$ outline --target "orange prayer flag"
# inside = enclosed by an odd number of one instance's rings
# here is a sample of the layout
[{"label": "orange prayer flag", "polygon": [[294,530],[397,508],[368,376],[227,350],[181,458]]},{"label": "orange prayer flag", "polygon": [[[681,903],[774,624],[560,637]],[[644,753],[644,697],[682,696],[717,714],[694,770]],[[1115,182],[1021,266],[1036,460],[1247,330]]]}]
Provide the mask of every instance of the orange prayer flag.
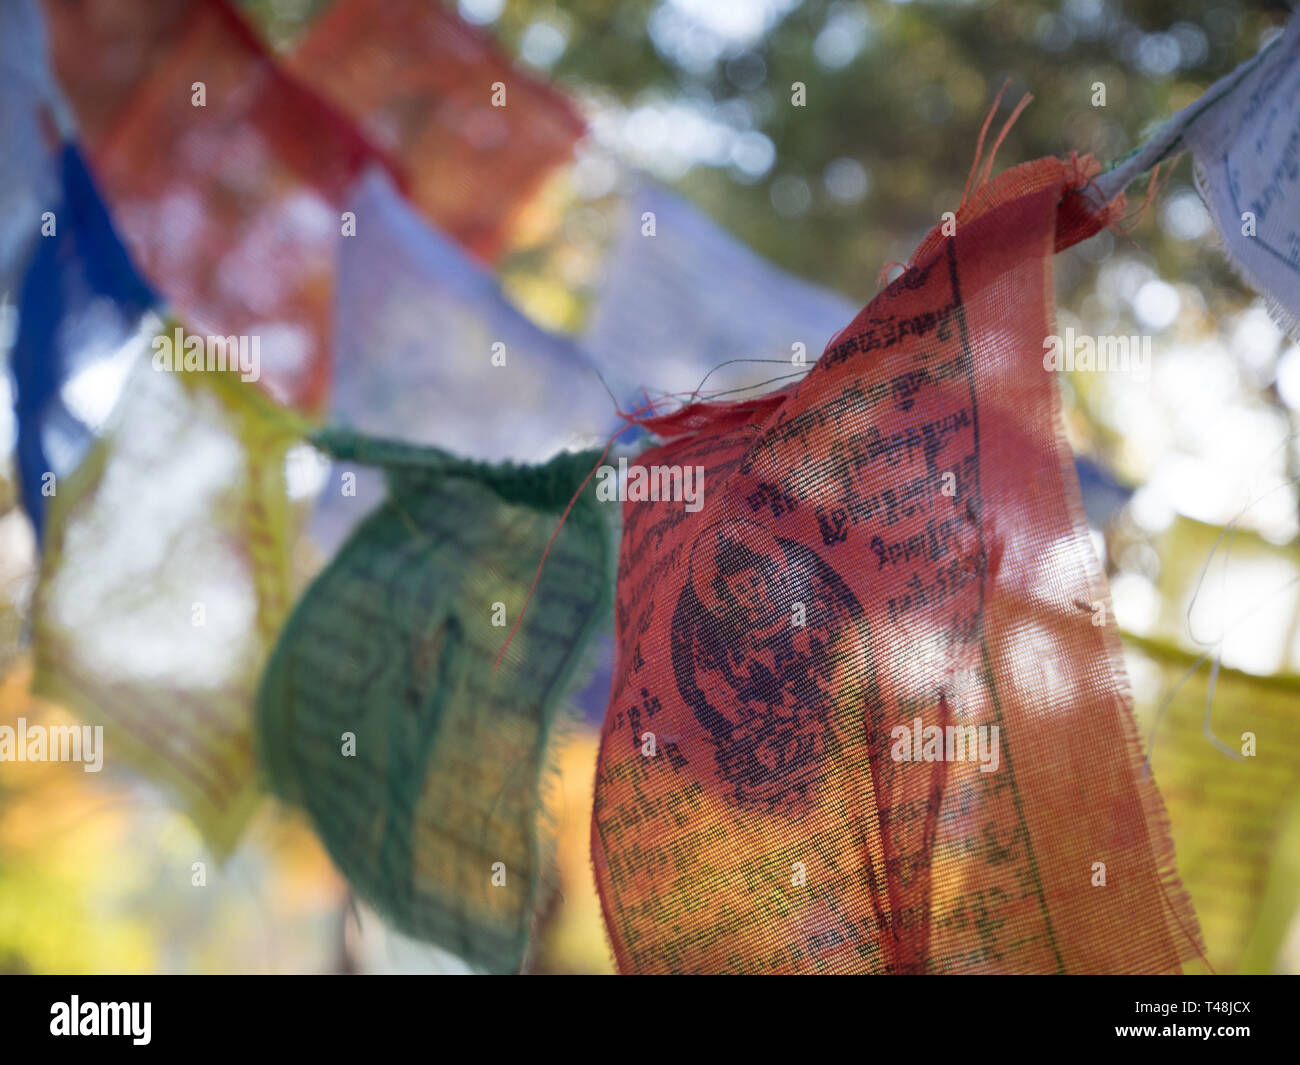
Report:
[{"label": "orange prayer flag", "polygon": [[567,159],[584,126],[575,109],[562,95],[544,83],[514,68],[487,36],[467,24],[441,4],[411,0],[338,0],[297,48],[292,61],[300,76],[353,115],[376,141],[402,161],[412,177],[411,198],[446,232],[481,259],[492,260],[500,251],[512,218],[552,168]]},{"label": "orange prayer flag", "polygon": [[662,440],[619,477],[624,527],[617,600],[617,655],[596,783],[592,846],[597,883],[620,970],[642,972],[1163,972],[1200,951],[1196,918],[1179,884],[1160,798],[1144,771],[1115,627],[1093,624],[1109,595],[1090,541],[1061,419],[1057,381],[1043,359],[1053,333],[1052,255],[1103,227],[1114,215],[1083,192],[1095,164],[1044,159],[1006,172],[922,243],[908,270],[839,333],[803,381],[756,400],[698,403],[642,423]]}]

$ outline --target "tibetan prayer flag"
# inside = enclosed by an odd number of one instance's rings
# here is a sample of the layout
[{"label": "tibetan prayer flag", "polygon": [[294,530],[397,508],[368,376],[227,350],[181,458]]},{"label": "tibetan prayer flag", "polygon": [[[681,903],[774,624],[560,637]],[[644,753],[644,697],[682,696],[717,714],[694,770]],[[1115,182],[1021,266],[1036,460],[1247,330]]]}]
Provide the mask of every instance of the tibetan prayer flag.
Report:
[{"label": "tibetan prayer flag", "polygon": [[1213,219],[1230,261],[1245,281],[1265,298],[1278,324],[1300,342],[1300,14],[1292,14],[1282,33],[1256,56],[1213,85],[1204,95],[1171,119],[1143,147],[1097,180],[1098,195],[1113,196],[1140,174],[1189,147],[1194,154],[1198,187]]},{"label": "tibetan prayer flag", "polygon": [[258,797],[251,734],[253,699],[261,669],[292,599],[289,562],[291,519],[283,475],[286,451],[296,440],[259,390],[232,374],[157,372],[147,355],[136,364],[108,433],[52,497],[44,563],[33,609],[36,670],[32,690],[61,703],[90,723],[103,725],[108,760],[124,760],[177,797],[219,857],[231,850]]},{"label": "tibetan prayer flag", "polygon": [[[60,172],[62,195],[45,220],[19,294],[19,322],[10,360],[16,386],[17,460],[24,504],[39,539],[44,533],[46,501],[57,491],[58,479],[75,468],[89,447],[100,413],[80,407],[69,398],[68,386],[75,376],[112,357],[156,299],[136,272],[115,231],[77,148],[68,144],[62,151]],[[97,401],[110,387],[103,380],[95,386]]]},{"label": "tibetan prayer flag", "polygon": [[1278,321],[1295,340],[1300,341],[1300,15],[1292,14],[1283,35],[1221,103],[1211,107],[1189,124],[1185,136],[1197,161],[1197,182],[1232,262],[1251,286],[1267,299]]},{"label": "tibetan prayer flag", "polygon": [[204,0],[172,0],[166,4],[144,0],[42,0],[51,44],[51,60],[58,80],[75,115],[80,136],[90,145],[98,144],[121,119],[152,71],[172,59],[171,49],[186,32]]},{"label": "tibetan prayer flag", "polygon": [[353,115],[376,141],[400,159],[411,175],[411,198],[452,238],[483,260],[493,260],[501,250],[513,218],[552,168],[566,160],[584,127],[579,115],[564,97],[540,81],[514,68],[486,35],[463,22],[443,4],[413,0],[338,0],[298,47],[291,62],[304,79]]},{"label": "tibetan prayer flag", "polygon": [[[1182,650],[1217,658],[1224,664],[1261,676],[1300,672],[1300,642],[1293,637],[1300,614],[1300,582],[1293,578],[1300,570],[1300,544],[1277,544],[1238,520],[1224,526],[1202,522],[1178,513],[1149,541],[1161,563],[1154,582],[1159,610],[1143,616],[1141,634],[1168,643]],[[1260,511],[1250,508],[1243,513],[1247,521]],[[1241,622],[1245,617],[1258,622],[1254,627]]]},{"label": "tibetan prayer flag", "polygon": [[[1209,961],[1218,973],[1273,972],[1276,959],[1270,955],[1285,938],[1282,932],[1300,907],[1300,881],[1295,872],[1296,845],[1284,833],[1300,798],[1300,721],[1295,712],[1300,680],[1296,675],[1254,676],[1181,651],[1162,641],[1126,636],[1130,651],[1156,672],[1155,705],[1146,706],[1152,720],[1151,765],[1168,807],[1181,873],[1204,930]],[[1270,913],[1270,871],[1276,866],[1289,873]],[[1258,936],[1261,924],[1276,918],[1281,926],[1268,935]]]},{"label": "tibetan prayer flag", "polygon": [[[591,361],[573,341],[540,328],[507,301],[495,279],[409,205],[381,170],[370,170],[352,198],[359,222],[356,236],[342,242],[337,295],[334,416],[356,431],[440,447],[465,457],[487,461],[538,461],[566,448],[602,445],[618,427],[613,405]],[[359,519],[383,499],[383,485],[374,471],[336,467],[313,520],[313,537],[329,551],[339,544]],[[339,490],[343,473],[355,475],[354,493],[344,496]]]},{"label": "tibetan prayer flag", "polygon": [[[276,400],[315,411],[323,406],[329,387],[330,316],[335,292],[334,268],[345,227],[346,196],[365,164],[379,156],[350,121],[287,72],[224,0],[194,0],[180,5],[89,5],[94,17],[83,24],[70,17],[52,19],[56,64],[79,118],[89,126],[91,162],[118,225],[139,266],[193,330],[221,336],[259,337],[262,384]],[[102,114],[96,87],[81,80],[80,62],[109,46],[124,49],[122,81],[107,94],[117,107]],[[151,64],[126,47],[158,47]],[[109,60],[99,56],[89,61],[92,69]],[[151,24],[144,7],[159,21]]]},{"label": "tibetan prayer flag", "polygon": [[[587,487],[556,534],[561,514],[596,461],[596,453],[562,454],[543,467],[489,466],[452,458],[444,452],[378,441],[331,429],[313,441],[341,460],[378,465],[387,477],[389,497],[355,532],[298,602],[266,671],[259,700],[260,754],[273,791],[307,811],[332,857],[359,896],[402,933],[438,944],[482,968],[505,972],[521,966],[550,859],[540,820],[550,737],[563,699],[584,662],[585,646],[608,606],[613,549],[607,518]],[[544,568],[521,618],[536,568],[554,535]],[[495,672],[493,666],[515,625],[517,629]]]},{"label": "tibetan prayer flag", "polygon": [[[836,331],[850,321],[859,307],[839,294],[790,275],[763,259],[686,201],[651,183],[642,183],[623,206],[616,240],[582,342],[621,384],[669,393],[695,390],[707,373],[731,359],[762,359],[786,362],[790,374],[813,362]],[[708,379],[708,389],[770,380],[783,372],[778,365],[726,367]]]},{"label": "tibetan prayer flag", "polygon": [[1058,383],[1042,361],[1053,326],[1052,256],[1113,220],[1079,193],[1095,167],[1046,159],[1009,170],[958,211],[955,237],[932,231],[905,272],[850,322],[801,382],[751,401],[696,403],[644,423],[663,442],[639,456],[626,478],[616,609],[616,662],[597,778],[591,842],[595,873],[616,958],[623,972],[1106,973],[1174,971],[1199,949],[1196,919],[1178,880],[1160,798],[1144,769],[1114,624],[1094,624],[1109,595],[1090,541],[1062,424]]},{"label": "tibetan prayer flag", "polygon": [[0,297],[15,285],[40,224],[42,214],[58,196],[57,140],[48,112],[55,93],[47,62],[44,28],[34,0],[13,0],[0,6],[0,144],[5,148],[0,154]]},{"label": "tibetan prayer flag", "polygon": [[1092,528],[1104,530],[1132,497],[1133,490],[1118,480],[1112,472],[1098,461],[1082,456],[1076,456],[1074,464],[1080,486],[1087,520]]}]

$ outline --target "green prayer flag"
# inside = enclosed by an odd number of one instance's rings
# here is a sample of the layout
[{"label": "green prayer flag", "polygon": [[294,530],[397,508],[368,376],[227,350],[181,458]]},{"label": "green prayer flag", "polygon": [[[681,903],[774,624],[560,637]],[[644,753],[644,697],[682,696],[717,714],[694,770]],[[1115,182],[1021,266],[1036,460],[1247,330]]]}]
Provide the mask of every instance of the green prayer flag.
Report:
[{"label": "green prayer flag", "polygon": [[[596,453],[562,454],[542,467],[486,466],[435,451],[327,429],[313,440],[340,461],[380,466],[387,475],[386,501],[363,521],[301,599],[286,625],[264,676],[258,707],[260,754],[273,791],[307,810],[334,860],[357,893],[399,931],[441,946],[493,972],[518,969],[523,962],[548,855],[540,830],[549,738],[589,639],[606,612],[611,584],[611,531],[590,486],[581,493],[556,534],[565,507],[597,461]],[[522,620],[496,670],[493,665],[517,620],[551,536],[555,538]]]}]

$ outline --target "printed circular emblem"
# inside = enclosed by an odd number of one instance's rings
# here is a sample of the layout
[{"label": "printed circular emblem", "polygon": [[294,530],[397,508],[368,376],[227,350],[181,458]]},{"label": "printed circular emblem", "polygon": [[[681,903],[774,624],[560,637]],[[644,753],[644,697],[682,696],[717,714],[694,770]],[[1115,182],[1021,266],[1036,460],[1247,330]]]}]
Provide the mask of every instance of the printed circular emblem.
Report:
[{"label": "printed circular emblem", "polygon": [[870,670],[864,611],[844,581],[813,550],[790,539],[778,538],[753,522],[735,520],[718,523],[702,532],[692,546],[689,577],[678,598],[672,624],[672,656],[678,691],[708,734],[720,776],[731,786],[731,796],[739,805],[795,814],[803,809],[827,757],[837,745],[834,698],[850,698],[858,683],[842,686],[836,681],[847,673],[862,682]]}]

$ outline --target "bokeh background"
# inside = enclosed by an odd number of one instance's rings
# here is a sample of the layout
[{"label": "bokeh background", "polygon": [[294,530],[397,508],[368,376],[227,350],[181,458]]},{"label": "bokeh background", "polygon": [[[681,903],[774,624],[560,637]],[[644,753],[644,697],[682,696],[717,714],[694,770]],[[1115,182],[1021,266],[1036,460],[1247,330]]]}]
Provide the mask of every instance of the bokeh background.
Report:
[{"label": "bokeh background", "polygon": [[[587,324],[632,190],[647,177],[674,188],[741,241],[787,271],[862,305],[946,210],[955,209],[993,95],[1009,80],[994,128],[1026,91],[1035,97],[998,151],[1000,168],[1051,153],[1092,152],[1104,163],[1122,155],[1276,33],[1290,11],[1285,3],[1161,2],[887,2],[872,0],[458,0],[458,16],[492,35],[515,61],[568,94],[589,124],[573,161],[553,173],[511,230],[499,274],[508,296],[542,327],[575,335]],[[1153,336],[1152,376],[1063,375],[1068,429],[1080,466],[1095,541],[1106,562],[1150,765],[1167,803],[1181,868],[1218,972],[1300,972],[1300,446],[1300,349],[1274,325],[1261,301],[1230,274],[1184,157],[1145,210],[1141,186],[1130,189],[1130,231],[1104,233],[1056,258],[1059,331]],[[394,934],[351,897],[303,817],[277,804],[263,804],[237,851],[222,865],[157,786],[111,763],[100,775],[29,763],[0,765],[0,972],[463,971],[458,958]],[[586,849],[599,715],[608,672],[598,670],[555,754],[556,867],[529,968],[541,972],[612,972]],[[4,464],[0,494],[0,720],[74,721],[67,708],[31,696],[30,604],[40,565],[31,530],[16,500],[12,460]],[[330,5],[328,0],[248,0],[240,8],[286,54]],[[12,397],[0,402],[0,445],[13,449]],[[0,347],[13,337],[13,294],[0,307]],[[625,383],[668,389],[649,364]],[[323,556],[306,543],[298,561],[308,575]],[[791,83],[807,85],[807,107],[788,107]],[[192,862],[207,862],[207,888],[191,886]],[[1256,758],[1239,757],[1244,732],[1257,735]],[[1106,85],[1106,106],[1092,106],[1095,82]]]}]

